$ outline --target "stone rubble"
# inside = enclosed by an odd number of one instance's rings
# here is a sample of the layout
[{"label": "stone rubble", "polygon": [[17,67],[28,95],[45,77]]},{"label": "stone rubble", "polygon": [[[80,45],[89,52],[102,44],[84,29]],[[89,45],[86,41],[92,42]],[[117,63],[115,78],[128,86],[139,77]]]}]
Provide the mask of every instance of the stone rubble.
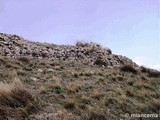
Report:
[{"label": "stone rubble", "polygon": [[95,43],[88,43],[76,42],[78,43],[74,46],[68,45],[58,45],[46,43],[33,42],[25,39],[21,37],[16,35],[0,33],[0,53],[2,56],[6,56],[15,58],[18,57],[22,57],[41,58],[47,58],[53,60],[75,61],[91,64],[99,65],[108,67],[109,68],[118,67],[124,64],[125,63],[132,64],[133,66],[137,66],[132,60],[124,56],[120,55],[116,55],[112,54],[111,50],[109,49],[102,48],[101,46]]}]

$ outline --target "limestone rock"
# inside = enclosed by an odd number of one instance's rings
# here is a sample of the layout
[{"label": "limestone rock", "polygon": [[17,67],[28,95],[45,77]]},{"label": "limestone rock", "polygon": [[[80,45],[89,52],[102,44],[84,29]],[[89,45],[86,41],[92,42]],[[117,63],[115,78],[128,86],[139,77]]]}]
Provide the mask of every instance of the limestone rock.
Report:
[{"label": "limestone rock", "polygon": [[[109,68],[116,67],[118,67],[124,64],[125,63],[129,64],[128,63],[132,64],[136,67],[138,66],[133,61],[126,57],[125,56],[117,55],[112,54],[111,50],[110,49],[101,47],[100,45],[92,42],[91,43],[87,43],[77,42],[78,43],[74,46],[68,45],[58,45],[45,43],[33,42],[25,39],[19,36],[15,35],[0,33],[0,54],[4,56],[10,57],[14,57],[14,58],[18,57],[23,56],[42,59],[42,58],[46,58],[54,60],[76,61],[78,61],[83,63],[87,63],[93,65],[93,64],[103,66],[105,66]],[[23,69],[30,71],[32,69],[26,68]]]}]

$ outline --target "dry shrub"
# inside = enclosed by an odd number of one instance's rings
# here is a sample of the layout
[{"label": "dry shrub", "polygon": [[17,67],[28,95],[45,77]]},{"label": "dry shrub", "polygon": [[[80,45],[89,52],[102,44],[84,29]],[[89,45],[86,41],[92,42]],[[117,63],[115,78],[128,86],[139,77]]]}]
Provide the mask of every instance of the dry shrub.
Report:
[{"label": "dry shrub", "polygon": [[21,57],[17,59],[20,61],[26,63],[30,63],[30,62],[29,58],[25,57]]},{"label": "dry shrub", "polygon": [[97,58],[97,59],[94,63],[94,65],[105,66],[107,66],[107,64],[103,59],[99,58]]},{"label": "dry shrub", "polygon": [[27,117],[28,114],[34,111],[37,106],[37,100],[33,97],[31,93],[24,89],[20,81],[16,81],[14,82],[9,84],[7,83],[0,82],[0,119],[11,119],[9,118],[18,119],[22,119],[23,117]]},{"label": "dry shrub", "polygon": [[147,73],[149,70],[150,69],[143,66],[140,67],[142,73]]},{"label": "dry shrub", "polygon": [[160,77],[160,72],[156,70],[144,67],[144,66],[139,67],[141,68],[141,72],[143,73],[147,73],[149,77]]},{"label": "dry shrub", "polygon": [[156,78],[160,77],[160,72],[155,70],[151,70],[148,72],[148,76],[151,77],[158,77]]},{"label": "dry shrub", "polygon": [[124,65],[120,68],[122,72],[123,71],[126,72],[130,72],[134,74],[137,74],[137,70],[133,67],[134,66],[130,64],[126,64]]}]

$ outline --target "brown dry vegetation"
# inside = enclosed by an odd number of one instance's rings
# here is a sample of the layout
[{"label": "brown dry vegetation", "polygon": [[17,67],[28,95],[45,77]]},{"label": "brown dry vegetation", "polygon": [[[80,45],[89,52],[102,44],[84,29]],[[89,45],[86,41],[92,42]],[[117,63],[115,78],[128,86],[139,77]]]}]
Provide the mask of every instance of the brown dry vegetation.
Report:
[{"label": "brown dry vegetation", "polygon": [[[160,109],[160,77],[148,75],[148,72],[144,72],[141,70],[133,70],[131,66],[124,66],[123,68],[115,69],[108,69],[104,67],[97,65],[87,65],[82,63],[65,61],[56,61],[44,59],[33,59],[25,58],[11,59],[3,58],[1,55],[0,60],[0,119],[14,119],[19,120],[23,119],[36,120],[101,120],[116,120],[121,118],[126,119],[124,115],[126,113],[148,113],[158,113]],[[21,83],[11,81],[16,78],[21,79]],[[38,96],[38,103],[37,100],[35,96]]]},{"label": "brown dry vegetation", "polygon": [[141,66],[141,72],[143,73],[147,73],[149,77],[160,77],[160,71],[155,70],[148,68],[147,68],[143,66]]},{"label": "brown dry vegetation", "polygon": [[33,97],[31,93],[24,89],[20,81],[14,80],[14,82],[12,83],[8,83],[0,82],[0,119],[6,120],[11,119],[20,119],[27,118],[28,116],[28,114],[32,114],[36,109],[37,105],[37,101],[36,101],[35,97]]},{"label": "brown dry vegetation", "polygon": [[137,72],[137,70],[133,67],[134,66],[130,64],[126,64],[124,65],[120,68],[120,69],[125,72],[130,72],[136,74]]}]

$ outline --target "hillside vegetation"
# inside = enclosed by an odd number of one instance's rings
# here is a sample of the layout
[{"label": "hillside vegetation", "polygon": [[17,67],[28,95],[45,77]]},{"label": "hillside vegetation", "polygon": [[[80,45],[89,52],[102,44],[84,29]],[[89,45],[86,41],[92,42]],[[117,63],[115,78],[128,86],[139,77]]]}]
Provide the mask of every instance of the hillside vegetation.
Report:
[{"label": "hillside vegetation", "polygon": [[[154,71],[154,75],[151,76],[150,72],[146,71],[151,69],[147,69],[145,72],[144,67],[142,69],[136,70],[130,66],[131,68],[124,66],[118,69],[107,69],[103,67],[95,65],[89,65],[77,62],[61,61],[55,61],[44,59],[32,59],[21,57],[16,59],[10,58],[10,59],[0,56],[0,80],[1,84],[0,93],[0,107],[0,117],[2,119],[7,119],[11,118],[18,119],[26,118],[32,120],[92,120],[103,120],[125,118],[125,113],[158,113],[160,108],[160,80],[159,76],[160,74],[158,71]],[[15,84],[15,79],[19,79],[20,85]]]},{"label": "hillside vegetation", "polygon": [[110,49],[106,49],[95,43],[83,43],[79,42],[74,46],[62,46],[40,43],[30,42],[16,35],[0,34],[0,120],[121,120],[144,120],[146,119],[137,117],[133,118],[127,117],[126,113],[130,115],[138,113],[141,114],[159,114],[160,108],[160,72],[143,66],[139,66],[127,57],[113,54]]}]

